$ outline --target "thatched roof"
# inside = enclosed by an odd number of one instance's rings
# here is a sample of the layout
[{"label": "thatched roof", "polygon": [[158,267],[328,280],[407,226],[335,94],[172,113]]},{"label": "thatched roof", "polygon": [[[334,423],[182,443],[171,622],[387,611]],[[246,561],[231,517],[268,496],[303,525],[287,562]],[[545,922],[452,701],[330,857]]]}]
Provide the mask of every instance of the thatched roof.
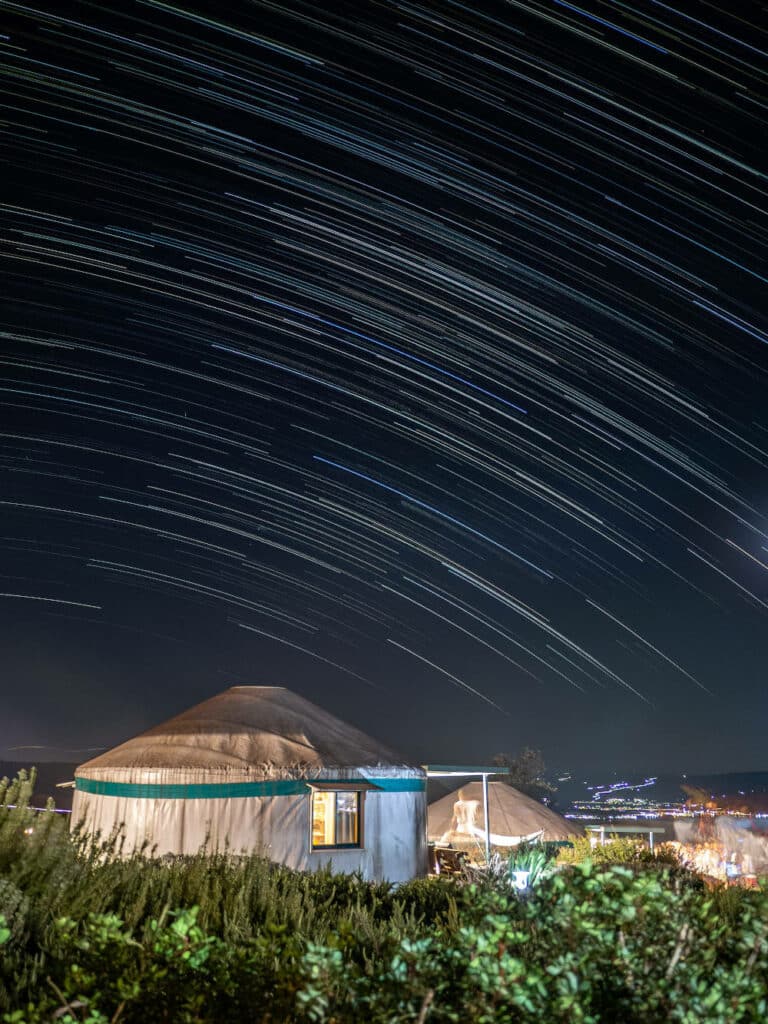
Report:
[{"label": "thatched roof", "polygon": [[326,768],[353,768],[363,766],[405,766],[404,759],[373,739],[302,697],[282,687],[254,686],[235,686],[214,697],[88,761],[77,769],[78,776],[104,778],[113,770],[183,769],[245,773],[255,776],[280,774],[287,770],[309,773]]},{"label": "thatched roof", "polygon": [[[549,808],[503,782],[489,782],[489,816],[491,832],[499,836],[512,837],[526,836],[543,829],[542,841],[564,840],[583,833],[581,826],[568,820]],[[469,782],[428,806],[428,836],[431,841],[447,841],[453,843],[470,838],[466,833],[456,832],[455,806],[458,800],[477,801],[479,805],[474,810],[473,825],[484,833],[485,823],[483,804],[482,782]]]}]

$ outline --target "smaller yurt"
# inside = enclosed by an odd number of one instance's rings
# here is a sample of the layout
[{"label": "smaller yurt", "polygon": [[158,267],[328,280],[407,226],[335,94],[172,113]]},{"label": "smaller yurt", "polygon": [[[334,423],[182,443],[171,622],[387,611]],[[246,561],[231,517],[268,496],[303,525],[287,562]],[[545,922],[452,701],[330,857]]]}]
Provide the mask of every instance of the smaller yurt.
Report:
[{"label": "smaller yurt", "polygon": [[411,765],[373,739],[296,694],[281,687],[235,686],[89,761],[76,769],[72,821],[87,833],[106,838],[118,833],[125,853],[143,849],[152,856],[193,854],[202,850],[257,853],[296,869],[309,870],[329,864],[337,872],[360,871],[367,880],[403,881],[426,874],[426,778],[424,768]]},{"label": "smaller yurt", "polygon": [[[488,782],[488,802],[491,846],[513,847],[523,842],[563,841],[585,834],[580,826],[571,822],[544,805],[503,782]],[[485,843],[486,829],[482,782],[470,782],[428,806],[428,837],[431,842],[467,849]]]}]

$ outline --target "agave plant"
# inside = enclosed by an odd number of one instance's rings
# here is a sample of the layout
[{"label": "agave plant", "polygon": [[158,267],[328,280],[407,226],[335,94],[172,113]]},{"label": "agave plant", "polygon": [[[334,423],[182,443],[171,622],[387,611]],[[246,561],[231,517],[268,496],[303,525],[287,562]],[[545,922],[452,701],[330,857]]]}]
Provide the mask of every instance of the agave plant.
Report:
[{"label": "agave plant", "polygon": [[507,877],[516,888],[521,889],[533,886],[550,872],[553,857],[550,852],[539,844],[523,843],[516,847],[509,855],[506,866]]}]

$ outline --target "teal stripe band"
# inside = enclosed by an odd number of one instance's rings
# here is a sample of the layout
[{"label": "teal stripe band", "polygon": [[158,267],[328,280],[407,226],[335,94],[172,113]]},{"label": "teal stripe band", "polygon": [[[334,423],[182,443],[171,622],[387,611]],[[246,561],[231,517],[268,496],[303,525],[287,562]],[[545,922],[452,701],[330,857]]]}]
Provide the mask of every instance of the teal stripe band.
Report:
[{"label": "teal stripe band", "polygon": [[[309,793],[308,779],[284,779],[249,782],[177,784],[167,783],[126,783],[75,777],[75,790],[97,795],[141,799],[222,799],[229,798],[287,796]],[[416,777],[404,778],[374,777],[373,778],[340,780],[321,779],[325,783],[337,783],[341,790],[347,785],[354,786],[362,781],[369,782],[380,791],[391,792],[425,792],[427,780]]]}]

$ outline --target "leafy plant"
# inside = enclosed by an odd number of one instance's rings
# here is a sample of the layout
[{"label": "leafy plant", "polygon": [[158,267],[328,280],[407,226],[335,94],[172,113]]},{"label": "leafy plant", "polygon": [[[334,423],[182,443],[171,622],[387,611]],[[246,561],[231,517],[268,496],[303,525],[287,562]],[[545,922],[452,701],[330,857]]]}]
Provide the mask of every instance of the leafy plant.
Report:
[{"label": "leafy plant", "polygon": [[528,885],[534,886],[549,873],[552,868],[556,854],[551,850],[537,844],[521,844],[510,853],[507,864],[507,871],[509,876],[514,876],[515,872],[523,871],[528,873]]},{"label": "leafy plant", "polygon": [[[34,814],[24,802],[29,779],[0,785],[8,803],[0,805],[0,1019],[6,1024],[220,1024],[406,1024],[691,1024],[762,1024],[768,1017],[768,890],[711,890],[684,868],[625,840],[593,851],[578,842],[570,858],[535,846],[519,850],[473,880],[421,879],[398,887],[366,883],[358,876],[297,873],[257,857],[198,856],[165,862],[141,856],[118,859],[114,842],[93,846],[70,834],[52,811]],[[509,869],[539,871],[525,900],[509,885]]]}]

